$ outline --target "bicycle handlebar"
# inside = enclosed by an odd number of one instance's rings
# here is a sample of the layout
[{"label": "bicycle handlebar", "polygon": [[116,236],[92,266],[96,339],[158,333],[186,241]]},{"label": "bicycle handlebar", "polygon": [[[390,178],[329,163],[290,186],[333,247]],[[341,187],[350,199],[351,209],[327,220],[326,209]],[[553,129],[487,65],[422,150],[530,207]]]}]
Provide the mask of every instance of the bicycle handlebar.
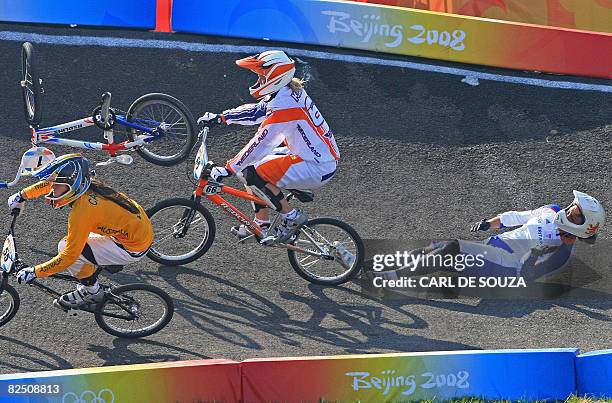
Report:
[{"label": "bicycle handlebar", "polygon": [[208,161],[208,155],[206,143],[207,136],[209,132],[210,128],[207,126],[201,130],[200,134],[202,138],[202,143],[204,144],[203,157],[202,155],[205,165]]},{"label": "bicycle handlebar", "polygon": [[107,126],[110,114],[111,94],[110,92],[106,92],[102,95],[101,108],[100,114],[102,123],[105,126]]}]

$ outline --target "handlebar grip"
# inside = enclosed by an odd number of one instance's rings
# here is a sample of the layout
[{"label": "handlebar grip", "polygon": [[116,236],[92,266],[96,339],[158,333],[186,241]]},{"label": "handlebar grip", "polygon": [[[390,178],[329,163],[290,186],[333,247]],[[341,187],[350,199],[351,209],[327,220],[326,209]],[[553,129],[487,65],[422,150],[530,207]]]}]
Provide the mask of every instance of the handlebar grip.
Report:
[{"label": "handlebar grip", "polygon": [[10,215],[14,217],[16,217],[20,214],[20,210],[19,208],[15,208],[11,210]]},{"label": "handlebar grip", "polygon": [[101,108],[101,112],[100,112],[102,124],[106,126],[108,122],[111,100],[112,96],[110,92],[106,92],[102,95]]}]

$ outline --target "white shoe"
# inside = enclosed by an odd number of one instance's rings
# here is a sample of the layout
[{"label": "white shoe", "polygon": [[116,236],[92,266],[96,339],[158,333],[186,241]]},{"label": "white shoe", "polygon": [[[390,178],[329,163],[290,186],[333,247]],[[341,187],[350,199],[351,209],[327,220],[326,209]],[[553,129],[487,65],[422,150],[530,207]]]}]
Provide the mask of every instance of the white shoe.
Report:
[{"label": "white shoe", "polygon": [[338,241],[334,241],[332,244],[335,250],[335,255],[339,258],[340,262],[344,267],[348,268],[352,267],[356,260],[356,255],[350,252]]},{"label": "white shoe", "polygon": [[[243,225],[231,227],[231,233],[237,237],[241,241],[254,234],[248,229],[247,225]],[[266,237],[271,223],[264,223],[259,226],[263,233],[263,237]]]},{"label": "white shoe", "polygon": [[64,294],[60,296],[57,300],[60,305],[66,308],[77,308],[89,304],[94,304],[102,301],[104,296],[104,288],[100,285],[97,292],[93,293],[87,290],[87,287],[81,284],[78,284],[76,290]]},{"label": "white shoe", "polygon": [[284,218],[279,226],[277,227],[274,242],[278,243],[282,243],[288,241],[298,230],[302,225],[308,221],[308,215],[304,211],[300,210],[296,210],[296,216],[292,219]]}]

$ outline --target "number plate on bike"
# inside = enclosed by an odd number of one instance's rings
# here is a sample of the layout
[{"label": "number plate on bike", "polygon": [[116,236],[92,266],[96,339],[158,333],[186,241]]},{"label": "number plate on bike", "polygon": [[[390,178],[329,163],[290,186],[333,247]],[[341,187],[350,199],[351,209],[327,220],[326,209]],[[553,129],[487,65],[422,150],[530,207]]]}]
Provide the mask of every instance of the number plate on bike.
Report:
[{"label": "number plate on bike", "polygon": [[8,235],[4,243],[2,251],[1,262],[1,267],[4,272],[8,272],[11,270],[13,263],[15,259],[15,250],[13,237],[12,235]]},{"label": "number plate on bike", "polygon": [[194,171],[193,172],[194,178],[195,180],[199,180],[201,176],[202,172],[203,169],[206,163],[204,156],[206,151],[206,146],[204,142],[202,142],[195,159]]}]

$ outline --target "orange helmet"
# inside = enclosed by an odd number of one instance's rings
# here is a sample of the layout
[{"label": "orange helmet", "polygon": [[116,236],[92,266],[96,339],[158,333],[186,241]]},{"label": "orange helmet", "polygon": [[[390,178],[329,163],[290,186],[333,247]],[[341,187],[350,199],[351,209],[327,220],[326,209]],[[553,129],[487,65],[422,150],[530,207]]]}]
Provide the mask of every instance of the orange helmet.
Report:
[{"label": "orange helmet", "polygon": [[295,72],[295,62],[291,59],[282,51],[273,50],[263,52],[257,55],[237,60],[236,64],[241,67],[246,68],[259,75],[257,82],[253,86],[249,87],[250,94],[257,99],[263,98],[264,96],[278,92],[282,88],[291,82]]}]

